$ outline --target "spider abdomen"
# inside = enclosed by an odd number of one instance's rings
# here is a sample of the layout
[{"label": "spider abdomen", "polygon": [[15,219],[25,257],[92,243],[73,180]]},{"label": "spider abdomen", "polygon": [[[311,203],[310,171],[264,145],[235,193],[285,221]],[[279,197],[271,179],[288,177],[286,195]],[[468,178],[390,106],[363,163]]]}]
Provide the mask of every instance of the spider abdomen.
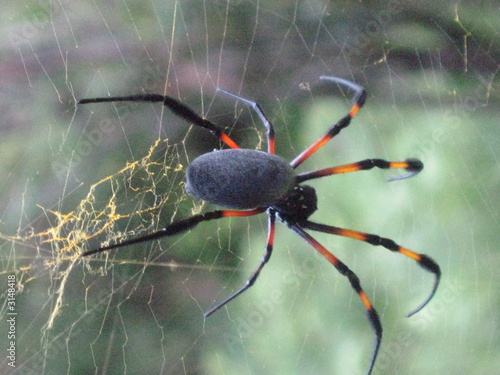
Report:
[{"label": "spider abdomen", "polygon": [[186,170],[186,191],[192,196],[220,206],[236,209],[250,209],[271,206],[289,193],[296,184],[294,170],[285,159],[279,156],[256,150],[242,149],[229,149],[210,152],[193,160]]}]

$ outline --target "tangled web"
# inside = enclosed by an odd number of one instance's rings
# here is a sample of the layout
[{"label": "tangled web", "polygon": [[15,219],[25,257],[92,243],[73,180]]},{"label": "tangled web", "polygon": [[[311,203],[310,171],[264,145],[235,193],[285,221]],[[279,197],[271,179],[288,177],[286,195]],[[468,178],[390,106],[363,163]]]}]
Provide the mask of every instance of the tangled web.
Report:
[{"label": "tangled web", "polygon": [[[153,231],[164,223],[165,217],[171,218],[177,215],[180,205],[186,199],[182,187],[183,169],[178,152],[170,151],[177,146],[168,146],[168,139],[156,141],[151,147],[147,155],[136,161],[129,163],[115,174],[107,177],[90,186],[88,194],[73,211],[63,213],[51,210],[43,210],[55,225],[46,230],[21,237],[11,237],[6,239],[23,243],[27,246],[38,248],[41,259],[47,259],[43,265],[45,270],[52,270],[54,280],[59,280],[60,286],[55,289],[58,296],[46,328],[51,328],[62,304],[65,281],[69,275],[82,250],[82,243],[91,246],[130,237],[142,232]],[[35,264],[21,269],[27,271]],[[45,255],[50,252],[50,256]]]}]

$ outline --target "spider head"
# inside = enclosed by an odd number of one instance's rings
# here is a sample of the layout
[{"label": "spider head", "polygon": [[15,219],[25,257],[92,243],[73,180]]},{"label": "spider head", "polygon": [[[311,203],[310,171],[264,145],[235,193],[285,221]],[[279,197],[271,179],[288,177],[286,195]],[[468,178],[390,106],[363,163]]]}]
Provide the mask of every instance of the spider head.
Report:
[{"label": "spider head", "polygon": [[276,204],[272,206],[278,213],[279,218],[285,222],[300,222],[305,220],[317,210],[317,196],[314,188],[308,185],[296,185],[291,191],[290,193],[283,198]]}]

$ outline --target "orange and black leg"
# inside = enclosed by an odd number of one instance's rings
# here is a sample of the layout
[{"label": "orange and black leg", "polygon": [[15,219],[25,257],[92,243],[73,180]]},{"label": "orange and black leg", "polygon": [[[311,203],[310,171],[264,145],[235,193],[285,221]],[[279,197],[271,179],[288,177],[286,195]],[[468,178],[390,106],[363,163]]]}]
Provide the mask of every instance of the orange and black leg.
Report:
[{"label": "orange and black leg", "polygon": [[101,247],[81,253],[81,256],[88,256],[97,253],[130,245],[140,243],[165,237],[177,235],[193,228],[201,222],[220,219],[226,217],[243,217],[256,215],[265,211],[265,209],[256,209],[247,211],[223,210],[219,210],[196,215],[174,222],[159,230],[148,234],[113,244]]},{"label": "orange and black leg", "polygon": [[290,164],[294,169],[306,160],[340,132],[340,131],[348,126],[353,118],[364,104],[365,103],[367,94],[364,88],[354,83],[340,78],[328,76],[321,76],[320,79],[330,81],[347,87],[355,91],[354,104],[346,115],[336,123],[330,127],[326,133],[293,160]]},{"label": "orange and black leg", "polygon": [[387,169],[404,168],[408,173],[402,176],[394,177],[387,180],[388,181],[398,180],[408,178],[418,174],[423,168],[423,163],[417,159],[408,159],[404,161],[400,161],[392,162],[381,159],[367,159],[359,162],[322,169],[310,172],[302,173],[297,176],[297,182],[300,183],[309,180],[332,175],[347,173],[363,170],[368,170],[374,168]]},{"label": "orange and black leg", "polygon": [[252,286],[255,282],[260,274],[261,271],[270,258],[273,250],[274,239],[275,235],[275,217],[276,215],[274,211],[270,209],[268,212],[268,235],[265,252],[259,264],[255,270],[243,286],[229,297],[215,306],[204,314],[206,318],[207,317],[212,314],[223,306],[237,297]]},{"label": "orange and black leg", "polygon": [[249,100],[236,95],[232,93],[222,89],[218,89],[217,91],[221,92],[239,101],[241,101],[252,107],[252,108],[257,114],[265,126],[267,130],[267,135],[268,153],[275,154],[275,136],[274,127],[265,114],[259,104]]},{"label": "orange and black leg", "polygon": [[424,269],[434,274],[435,280],[431,291],[427,298],[415,309],[405,316],[409,317],[420,311],[424,307],[425,307],[435,294],[439,284],[441,273],[439,265],[431,258],[424,254],[420,254],[400,246],[390,239],[367,233],[316,223],[308,221],[300,222],[301,227],[312,230],[335,235],[346,237],[366,242],[374,246],[381,246],[391,251],[400,253],[416,261]]},{"label": "orange and black leg", "polygon": [[341,261],[316,240],[302,229],[302,227],[306,228],[308,227],[296,224],[293,223],[288,226],[299,235],[332,264],[340,274],[347,277],[352,287],[360,298],[367,312],[368,319],[376,335],[376,339],[372,357],[367,374],[371,374],[378,354],[382,338],[382,327],[378,313],[366,295],[361,286],[358,276]]},{"label": "orange and black leg", "polygon": [[121,102],[125,101],[136,102],[160,102],[172,111],[176,115],[195,125],[209,130],[212,134],[218,138],[231,148],[239,148],[239,146],[225,133],[216,125],[210,121],[201,117],[187,106],[172,97],[156,94],[141,94],[137,95],[118,97],[92,98],[79,100],[77,104],[83,104],[107,102]]}]

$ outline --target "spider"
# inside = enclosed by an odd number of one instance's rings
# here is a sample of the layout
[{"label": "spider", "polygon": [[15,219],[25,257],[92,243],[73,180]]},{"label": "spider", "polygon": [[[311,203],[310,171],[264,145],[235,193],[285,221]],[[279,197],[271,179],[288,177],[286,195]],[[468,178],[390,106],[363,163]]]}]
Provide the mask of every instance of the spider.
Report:
[{"label": "spider", "polygon": [[199,116],[191,109],[174,98],[156,94],[144,94],[120,97],[81,99],[78,104],[125,101],[162,103],[176,115],[195,125],[206,129],[227,145],[230,149],[216,150],[202,155],[192,161],[186,169],[186,191],[194,197],[219,206],[228,208],[199,214],[171,223],[159,230],[148,234],[84,252],[80,256],[87,256],[112,249],[179,234],[189,230],[202,222],[229,217],[248,217],[266,212],[268,216],[268,236],[264,254],[257,267],[241,288],[205,313],[207,317],[250,288],[255,282],[271,256],[274,243],[276,218],[302,238],[333,265],[339,273],[347,278],[367,311],[368,320],[376,336],[373,352],[367,373],[371,374],[380,348],[382,336],[382,325],[378,314],[362,288],[358,276],[344,263],[309,234],[306,229],[355,239],[399,253],[413,259],[424,269],[434,274],[435,280],[430,294],[419,306],[406,315],[411,316],[427,305],[437,290],[441,273],[439,265],[427,255],[414,252],[397,244],[393,240],[376,235],[314,222],[308,219],[317,209],[317,198],[314,188],[301,183],[310,180],[333,175],[377,168],[383,169],[402,168],[409,173],[392,179],[404,179],[415,175],[423,169],[423,163],[415,158],[402,161],[388,161],[380,159],[368,159],[353,163],[297,174],[294,170],[351,123],[352,119],[365,103],[367,92],[363,87],[341,78],[321,75],[320,80],[332,82],[354,91],[354,103],[347,114],[329,128],[325,134],[290,162],[275,154],[275,135],[273,126],[258,104],[221,89],[217,90],[250,106],[260,118],[267,131],[267,152],[241,148],[216,124]]}]

